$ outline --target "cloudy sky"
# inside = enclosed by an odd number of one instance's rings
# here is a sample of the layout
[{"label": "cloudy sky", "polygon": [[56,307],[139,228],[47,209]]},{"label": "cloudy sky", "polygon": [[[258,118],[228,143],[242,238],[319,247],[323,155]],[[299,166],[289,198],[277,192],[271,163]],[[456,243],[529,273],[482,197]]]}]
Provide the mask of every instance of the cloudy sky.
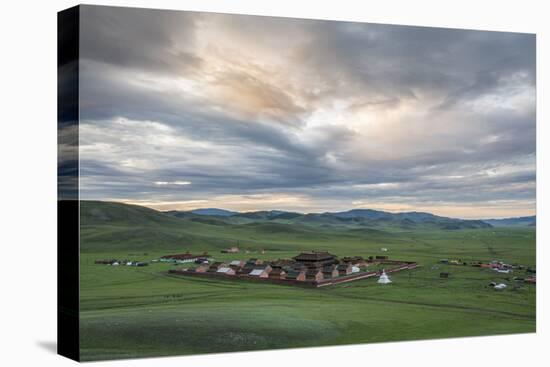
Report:
[{"label": "cloudy sky", "polygon": [[81,14],[80,155],[81,199],[114,200],[144,205],[161,210],[215,207],[237,210],[277,209],[312,212],[367,208],[395,211],[419,210],[463,218],[500,217],[535,214],[535,39],[534,35],[280,18],[83,6]]}]

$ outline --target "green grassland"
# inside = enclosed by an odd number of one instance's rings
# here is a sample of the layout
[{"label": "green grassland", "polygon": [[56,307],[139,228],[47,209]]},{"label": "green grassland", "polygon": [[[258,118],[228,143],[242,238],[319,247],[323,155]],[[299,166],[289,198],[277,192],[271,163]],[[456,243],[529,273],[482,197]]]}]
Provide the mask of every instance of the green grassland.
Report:
[{"label": "green grassland", "polygon": [[[535,286],[513,282],[513,276],[523,277],[525,273],[500,274],[488,269],[439,264],[441,258],[472,260],[498,260],[535,267],[535,228],[492,228],[457,230],[438,230],[418,228],[409,231],[398,228],[333,228],[275,223],[229,224],[219,219],[175,218],[149,209],[110,203],[83,203],[81,207],[81,308],[80,319],[82,360],[91,360],[299,347],[531,332],[535,332]],[[107,258],[152,260],[168,253],[209,251],[217,260],[245,259],[252,257],[271,259],[291,257],[301,250],[329,250],[337,256],[357,255],[366,256],[384,254],[393,259],[417,261],[421,268],[392,274],[393,284],[379,286],[374,278],[318,289],[301,288],[289,286],[169,275],[168,270],[179,266],[156,262],[146,267],[95,265],[93,260]],[[220,249],[237,244],[251,253],[221,254]],[[509,288],[497,292],[487,285],[492,281],[505,282]],[[450,279],[439,279],[441,271],[450,272]],[[389,252],[380,252],[381,247],[387,247]]]}]

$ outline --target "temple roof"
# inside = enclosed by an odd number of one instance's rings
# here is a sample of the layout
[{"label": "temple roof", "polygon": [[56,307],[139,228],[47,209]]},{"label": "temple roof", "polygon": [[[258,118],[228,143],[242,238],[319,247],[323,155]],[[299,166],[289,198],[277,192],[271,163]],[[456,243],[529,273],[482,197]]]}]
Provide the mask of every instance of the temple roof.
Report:
[{"label": "temple roof", "polygon": [[320,252],[313,251],[309,252],[303,252],[301,253],[297,256],[293,258],[296,261],[317,261],[330,260],[335,258],[335,256],[327,252]]}]

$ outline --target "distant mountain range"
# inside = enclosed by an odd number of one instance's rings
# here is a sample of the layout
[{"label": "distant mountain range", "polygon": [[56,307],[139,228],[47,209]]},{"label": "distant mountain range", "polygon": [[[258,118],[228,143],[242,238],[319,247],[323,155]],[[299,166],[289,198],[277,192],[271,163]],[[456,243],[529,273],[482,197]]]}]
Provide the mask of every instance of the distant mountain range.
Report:
[{"label": "distant mountain range", "polygon": [[446,230],[488,228],[493,226],[489,223],[479,220],[467,220],[437,216],[430,213],[418,212],[393,213],[368,209],[356,209],[340,212],[310,213],[305,214],[278,210],[265,211],[237,212],[215,208],[187,211],[169,211],[164,213],[181,218],[189,218],[193,217],[193,221],[213,223],[244,224],[266,222],[284,224],[298,224],[306,226],[335,227],[386,229],[401,229],[405,230],[420,229],[442,229]]},{"label": "distant mountain range", "polygon": [[355,226],[382,227],[386,226],[399,227],[405,229],[413,229],[420,226],[425,226],[442,229],[460,229],[516,226],[527,227],[536,227],[536,216],[498,219],[468,220],[439,216],[425,212],[408,212],[394,213],[370,209],[355,209],[339,212],[311,213],[307,214],[277,210],[244,212],[238,212],[215,208],[207,208],[188,211],[170,211],[165,213],[178,217],[188,217],[192,215],[211,217],[216,217],[240,224],[261,221],[267,221],[279,223],[299,223],[308,225],[337,226]]},{"label": "distant mountain range", "polygon": [[239,213],[237,212],[222,209],[212,208],[203,208],[205,209],[200,209],[192,210],[191,213],[200,215],[215,216],[220,216],[225,217],[234,215]]},{"label": "distant mountain range", "polygon": [[129,225],[162,224],[180,225],[182,218],[187,223],[191,223],[230,227],[235,228],[252,228],[274,232],[287,232],[307,230],[324,229],[370,231],[452,230],[500,227],[536,227],[536,216],[513,218],[478,220],[468,220],[445,217],[423,212],[411,212],[393,213],[369,209],[356,209],[339,212],[311,213],[307,214],[277,210],[245,212],[238,212],[215,208],[199,209],[188,211],[168,211],[162,212],[139,206],[105,202],[81,202],[81,220],[89,224],[125,223]]},{"label": "distant mountain range", "polygon": [[519,227],[517,226],[524,227],[536,227],[536,216],[527,216],[525,217],[519,217],[499,219],[485,219],[484,222],[488,223],[495,227],[503,227],[514,226]]}]

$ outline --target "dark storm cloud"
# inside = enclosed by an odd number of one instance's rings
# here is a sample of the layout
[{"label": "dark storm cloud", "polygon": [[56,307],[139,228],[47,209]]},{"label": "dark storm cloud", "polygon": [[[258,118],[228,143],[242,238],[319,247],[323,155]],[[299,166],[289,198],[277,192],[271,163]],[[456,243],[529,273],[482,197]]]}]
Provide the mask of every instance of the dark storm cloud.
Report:
[{"label": "dark storm cloud", "polygon": [[81,58],[115,65],[125,68],[147,69],[157,73],[173,73],[189,69],[201,63],[201,59],[185,49],[194,42],[194,28],[198,17],[192,13],[174,12],[159,10],[147,10],[132,8],[92,6],[85,5],[80,7],[82,12],[81,33]]},{"label": "dark storm cloud", "polygon": [[439,202],[469,203],[514,200],[523,205],[535,198],[535,40],[534,35],[430,28],[238,16],[84,6],[81,72],[82,171],[86,179],[81,191],[85,197],[103,199],[170,201],[202,200],[213,196],[282,193],[349,207],[354,202],[384,201],[414,203]]},{"label": "dark storm cloud", "polygon": [[535,39],[533,35],[496,32],[487,32],[421,27],[393,26],[352,23],[328,22],[315,22],[311,25],[314,36],[298,54],[297,60],[311,65],[312,70],[327,75],[332,84],[327,93],[336,91],[346,93],[363,92],[360,97],[371,98],[389,97],[390,101],[413,98],[420,92],[443,93],[446,107],[465,99],[473,99],[498,87],[502,80],[514,72],[525,71],[527,81],[534,85],[535,57]]}]

